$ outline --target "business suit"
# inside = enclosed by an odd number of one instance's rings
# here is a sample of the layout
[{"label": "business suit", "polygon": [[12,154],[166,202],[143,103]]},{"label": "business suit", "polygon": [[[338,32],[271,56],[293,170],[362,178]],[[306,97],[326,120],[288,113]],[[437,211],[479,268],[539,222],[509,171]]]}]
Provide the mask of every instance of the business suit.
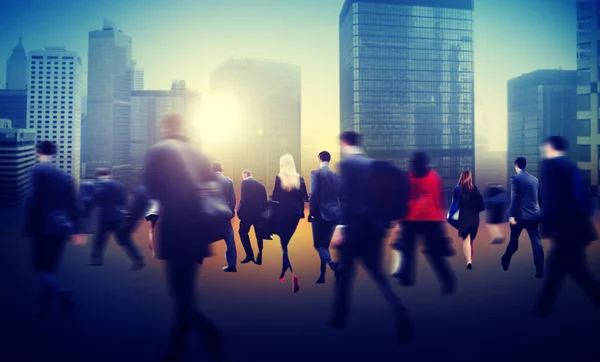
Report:
[{"label": "business suit", "polygon": [[195,303],[195,288],[198,266],[208,254],[210,239],[203,236],[207,226],[203,221],[196,195],[196,190],[199,182],[217,181],[217,176],[211,169],[211,164],[207,157],[194,148],[183,136],[173,136],[154,145],[150,150],[146,159],[144,181],[149,197],[158,201],[161,208],[161,221],[155,248],[156,257],[165,262],[166,281],[171,295],[174,301],[175,319],[171,334],[167,360],[176,361],[184,359],[187,335],[191,329],[196,329],[203,333],[203,342],[210,353],[214,355],[222,354],[222,341],[216,326],[197,310]]},{"label": "business suit", "polygon": [[317,283],[323,283],[326,270],[326,264],[331,262],[331,256],[329,250],[329,246],[336,227],[340,218],[340,204],[339,200],[340,184],[340,176],[329,169],[329,163],[325,161],[319,169],[311,172],[311,181],[309,202],[310,208],[309,220],[312,225],[314,247],[317,251],[321,260],[320,270],[321,274]]},{"label": "business suit", "polygon": [[250,241],[249,235],[250,227],[254,227],[256,237],[258,246],[258,255],[257,264],[261,264],[262,260],[263,240],[258,233],[257,228],[260,216],[261,208],[267,201],[267,195],[266,188],[259,182],[251,178],[242,181],[241,188],[241,197],[237,212],[238,218],[240,219],[239,234],[241,242],[246,254],[245,261],[255,261],[254,254]]},{"label": "business suit", "polygon": [[544,269],[544,253],[543,248],[538,230],[540,216],[539,193],[539,183],[538,179],[523,170],[521,172],[511,177],[511,203],[509,209],[509,219],[514,218],[517,223],[510,225],[511,232],[510,241],[501,260],[503,268],[507,270],[512,257],[518,248],[519,237],[522,231],[526,230],[529,236],[532,246],[534,262],[536,269],[536,276],[540,278],[543,277]]},{"label": "business suit", "polygon": [[600,309],[600,282],[591,275],[586,259],[585,250],[589,243],[598,238],[592,219],[594,210],[589,193],[589,186],[585,184],[582,174],[576,164],[564,157],[558,157],[542,161],[540,168],[541,215],[541,229],[543,237],[552,238],[552,248],[549,253],[546,267],[547,271],[543,286],[538,296],[534,311],[540,315],[546,315],[551,312],[564,276],[570,275],[595,304]]},{"label": "business suit", "polygon": [[[340,196],[341,212],[340,223],[343,227],[343,243],[340,247],[341,264],[339,269],[338,284],[335,290],[334,307],[334,312],[331,324],[335,327],[345,327],[348,318],[351,287],[355,272],[355,261],[359,259],[371,278],[375,282],[393,310],[396,321],[405,321],[405,308],[401,300],[393,291],[387,279],[382,271],[382,262],[381,257],[384,240],[389,223],[376,217],[370,206],[370,181],[369,177],[371,166],[373,161],[360,152],[347,156],[340,164],[341,188]],[[406,327],[405,323],[401,326]]]},{"label": "business suit", "polygon": [[[230,178],[225,176],[221,173],[217,171],[217,178],[220,185],[222,189],[222,192],[228,205],[234,216],[235,216],[236,198],[234,186],[233,182]],[[235,242],[234,233],[232,226],[230,221],[229,227],[225,236],[224,240],[226,244],[226,260],[228,267],[235,268],[237,263],[237,254]]]},{"label": "business suit", "polygon": [[[69,175],[56,168],[50,163],[43,162],[36,165],[31,171],[31,187],[26,208],[25,235],[32,239],[33,253],[33,263],[34,269],[39,275],[41,287],[42,303],[40,317],[44,318],[49,315],[52,301],[55,295],[59,292],[56,274],[63,251],[69,236],[76,231],[79,218],[79,210],[75,186],[73,181]],[[54,227],[54,218],[58,215],[62,215],[72,226],[71,230],[64,233],[57,233]],[[65,299],[65,293],[60,293],[63,303],[71,303]]]},{"label": "business suit", "polygon": [[116,180],[108,179],[102,179],[97,182],[95,186],[94,202],[99,209],[98,231],[94,239],[91,259],[92,259],[91,265],[102,265],[105,250],[109,234],[113,233],[117,242],[123,249],[134,264],[133,269],[140,268],[144,263],[143,258],[137,247],[136,247],[128,229],[126,220],[128,204],[128,195],[123,185]]}]

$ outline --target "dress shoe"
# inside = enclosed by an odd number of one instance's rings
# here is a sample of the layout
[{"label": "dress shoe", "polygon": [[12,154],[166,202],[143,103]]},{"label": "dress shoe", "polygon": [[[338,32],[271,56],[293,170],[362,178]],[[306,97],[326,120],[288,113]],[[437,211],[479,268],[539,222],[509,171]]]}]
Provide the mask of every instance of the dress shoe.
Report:
[{"label": "dress shoe", "polygon": [[316,279],[315,284],[324,284],[325,282],[325,275],[323,274],[321,274],[317,280]]},{"label": "dress shoe", "polygon": [[468,270],[472,270],[472,265],[470,262],[468,265],[467,263],[466,269]]},{"label": "dress shoe", "polygon": [[509,260],[504,257],[502,257],[501,260],[501,265],[504,271],[508,271],[510,264],[510,260]]},{"label": "dress shoe", "polygon": [[259,253],[255,262],[256,265],[262,265],[262,252],[259,252]]},{"label": "dress shoe", "polygon": [[237,272],[237,268],[234,266],[225,266],[227,267],[223,267],[223,271],[227,273],[233,273]]},{"label": "dress shoe", "polygon": [[244,264],[246,264],[250,262],[254,262],[255,261],[253,257],[250,257],[248,256],[239,263]]},{"label": "dress shoe", "polygon": [[99,261],[95,261],[93,260],[87,265],[92,266],[103,266],[103,262]]},{"label": "dress shoe", "polygon": [[505,240],[505,238],[501,237],[497,238],[494,238],[491,243],[492,245],[496,245],[503,244]]}]

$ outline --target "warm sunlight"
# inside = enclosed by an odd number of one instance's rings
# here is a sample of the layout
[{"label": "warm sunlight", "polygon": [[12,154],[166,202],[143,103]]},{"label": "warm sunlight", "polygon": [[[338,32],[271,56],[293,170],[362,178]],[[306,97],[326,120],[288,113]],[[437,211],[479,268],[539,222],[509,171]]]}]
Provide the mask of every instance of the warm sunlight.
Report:
[{"label": "warm sunlight", "polygon": [[232,136],[240,126],[241,113],[239,104],[234,96],[225,95],[223,96],[215,96],[208,98],[206,104],[202,106],[200,113],[201,114],[202,136],[203,142],[210,144],[217,143],[221,145],[225,142],[232,140]]}]

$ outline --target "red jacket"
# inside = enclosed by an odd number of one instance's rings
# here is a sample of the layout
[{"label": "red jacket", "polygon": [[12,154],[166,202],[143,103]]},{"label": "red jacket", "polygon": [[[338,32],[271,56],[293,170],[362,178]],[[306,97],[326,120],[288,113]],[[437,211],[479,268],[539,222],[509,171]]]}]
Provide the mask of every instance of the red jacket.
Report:
[{"label": "red jacket", "polygon": [[443,182],[439,175],[431,169],[426,176],[419,178],[414,177],[413,173],[409,173],[410,187],[410,195],[408,205],[408,216],[403,220],[408,221],[445,221],[446,217],[446,211],[443,204]]}]

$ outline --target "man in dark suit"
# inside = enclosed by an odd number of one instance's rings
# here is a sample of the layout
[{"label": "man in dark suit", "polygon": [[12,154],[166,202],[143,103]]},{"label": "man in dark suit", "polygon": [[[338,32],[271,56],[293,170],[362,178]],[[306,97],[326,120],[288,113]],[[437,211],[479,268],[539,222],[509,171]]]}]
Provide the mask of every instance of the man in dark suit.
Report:
[{"label": "man in dark suit", "polygon": [[337,264],[333,262],[329,251],[330,242],[340,218],[340,204],[339,200],[340,186],[340,176],[329,169],[329,164],[331,160],[330,152],[324,151],[318,154],[320,168],[311,172],[310,199],[309,197],[310,208],[309,221],[312,225],[314,247],[317,251],[321,260],[320,271],[320,275],[315,284],[324,284],[327,264],[335,271]]},{"label": "man in dark suit", "polygon": [[544,253],[538,229],[540,217],[539,192],[539,183],[538,179],[526,172],[526,158],[520,157],[515,160],[515,166],[516,174],[511,177],[511,204],[509,208],[509,221],[511,230],[510,241],[507,246],[505,254],[501,257],[501,265],[506,272],[509,268],[511,259],[518,248],[519,236],[523,230],[527,230],[532,246],[534,263],[536,270],[535,277],[541,279],[544,275]]},{"label": "man in dark suit", "polygon": [[103,259],[108,237],[112,233],[115,237],[117,242],[123,249],[132,261],[132,270],[141,270],[145,265],[143,257],[136,246],[126,226],[127,220],[128,195],[124,186],[119,182],[111,178],[111,173],[109,169],[99,168],[96,172],[97,181],[95,187],[94,201],[99,210],[98,230],[93,243],[93,247],[90,265],[97,266],[103,265]]},{"label": "man in dark suit", "polygon": [[393,291],[382,270],[382,265],[381,255],[387,228],[389,223],[377,217],[377,210],[373,210],[371,199],[372,193],[370,175],[373,163],[360,148],[360,135],[354,132],[345,132],[340,135],[341,150],[345,158],[340,164],[341,188],[340,198],[341,208],[340,224],[336,228],[332,241],[333,246],[339,248],[341,259],[338,281],[335,291],[334,306],[334,312],[330,325],[335,328],[345,328],[349,312],[349,302],[352,282],[355,272],[355,260],[360,260],[372,279],[377,285],[392,309],[397,333],[397,341],[402,344],[412,341],[414,335],[412,326],[405,307],[400,299]]},{"label": "man in dark suit", "polygon": [[[232,219],[235,215],[236,199],[234,184],[232,180],[222,174],[223,170],[221,163],[215,163],[213,166],[213,170],[217,175],[217,177],[228,205],[232,212]],[[229,228],[225,236],[226,250],[226,258],[227,266],[223,267],[223,272],[237,272],[236,266],[237,262],[237,253],[236,248],[233,228],[230,221]]]},{"label": "man in dark suit", "polygon": [[[242,174],[243,180],[241,186],[241,197],[237,212],[238,218],[240,219],[239,234],[246,255],[245,259],[240,262],[244,264],[252,261],[258,265],[262,264],[263,241],[257,229],[260,216],[261,208],[267,201],[267,193],[265,187],[259,182],[253,179],[252,174],[250,170],[244,170]],[[255,234],[258,246],[258,254],[255,260],[254,253],[250,241],[249,235],[250,227],[254,227]]]},{"label": "man in dark suit", "polygon": [[144,181],[150,198],[158,201],[161,207],[161,218],[155,250],[157,259],[164,260],[167,283],[174,302],[175,319],[171,334],[169,348],[163,360],[171,362],[184,361],[188,333],[193,329],[199,331],[207,351],[218,360],[223,360],[224,349],[220,333],[216,326],[198,310],[195,304],[195,289],[198,266],[209,253],[210,237],[206,236],[207,225],[203,222],[201,211],[197,197],[198,182],[217,182],[217,175],[211,170],[211,164],[207,157],[195,148],[182,133],[182,116],[175,114],[166,117],[163,121],[163,131],[165,139],[152,147],[149,152],[144,170]]},{"label": "man in dark suit", "polygon": [[[74,306],[67,290],[60,289],[56,275],[60,260],[69,236],[76,232],[79,216],[79,212],[75,185],[71,177],[53,165],[53,156],[56,152],[54,143],[47,141],[42,141],[37,147],[39,162],[31,171],[31,186],[26,209],[25,235],[33,240],[33,253],[34,269],[39,275],[41,290],[41,306],[38,317],[44,319],[50,316],[54,299],[58,298],[64,311],[70,314]],[[75,242],[80,236],[75,237]]]},{"label": "man in dark suit", "polygon": [[534,314],[545,317],[551,313],[557,295],[564,277],[570,275],[600,310],[600,282],[591,275],[586,258],[586,248],[590,242],[598,238],[593,222],[594,207],[589,194],[589,184],[584,180],[582,172],[578,169],[577,165],[565,157],[568,146],[568,142],[564,137],[552,136],[545,140],[543,146],[546,159],[540,164],[540,174],[542,237],[551,238],[552,248],[549,253],[547,263],[547,274],[535,305]]}]

